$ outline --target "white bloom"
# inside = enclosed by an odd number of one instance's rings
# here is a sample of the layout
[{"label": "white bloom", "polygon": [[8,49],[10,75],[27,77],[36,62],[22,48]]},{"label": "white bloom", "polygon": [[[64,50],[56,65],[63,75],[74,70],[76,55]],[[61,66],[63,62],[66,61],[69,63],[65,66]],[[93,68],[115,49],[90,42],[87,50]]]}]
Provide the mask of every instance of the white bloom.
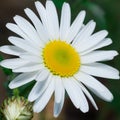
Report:
[{"label": "white bloom", "polygon": [[32,103],[28,102],[28,100],[23,97],[19,97],[18,95],[18,97],[12,96],[11,98],[5,99],[0,109],[1,115],[2,113],[2,117],[3,119],[1,120],[31,120],[33,118],[33,114]]},{"label": "white bloom", "polygon": [[118,54],[115,50],[98,50],[98,49],[109,45],[113,42],[110,38],[106,38],[108,33],[105,29],[96,33],[92,34],[95,28],[95,23],[92,19],[88,24],[84,25],[83,23],[85,16],[85,11],[81,11],[71,25],[71,14],[70,7],[68,3],[64,3],[62,8],[60,24],[59,23],[58,17],[55,6],[52,1],[46,1],[46,8],[39,2],[35,2],[36,8],[40,16],[41,20],[37,17],[33,11],[28,8],[25,9],[25,13],[29,18],[31,20],[32,24],[22,17],[17,15],[13,18],[16,24],[10,23],[6,24],[7,28],[19,35],[21,37],[16,37],[12,36],[7,39],[14,45],[6,45],[1,47],[0,50],[5,53],[13,55],[18,56],[17,58],[9,59],[2,61],[1,64],[4,67],[12,69],[16,73],[20,73],[8,86],[13,89],[17,87],[21,86],[31,81],[36,80],[36,84],[31,91],[28,97],[29,101],[35,101],[33,108],[35,112],[39,112],[43,110],[46,105],[54,92],[55,97],[54,108],[54,116],[57,117],[61,111],[64,103],[65,89],[75,107],[83,112],[88,112],[89,108],[88,103],[86,97],[86,95],[95,108],[98,109],[96,104],[94,100],[86,88],[86,87],[93,92],[99,97],[104,100],[109,101],[113,100],[113,96],[110,91],[93,76],[106,78],[113,79],[119,79],[119,72],[114,68],[99,62],[111,60]]}]

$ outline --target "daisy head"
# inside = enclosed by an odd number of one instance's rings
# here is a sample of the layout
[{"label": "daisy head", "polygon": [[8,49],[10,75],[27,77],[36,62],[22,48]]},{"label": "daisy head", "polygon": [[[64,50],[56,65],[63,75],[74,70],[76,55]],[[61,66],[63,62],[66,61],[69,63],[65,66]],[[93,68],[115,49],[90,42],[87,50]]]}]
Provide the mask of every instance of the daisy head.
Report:
[{"label": "daisy head", "polygon": [[65,90],[75,107],[83,112],[88,112],[89,108],[88,102],[86,96],[91,102],[96,109],[98,109],[96,104],[88,89],[97,95],[97,96],[106,101],[111,101],[113,98],[113,96],[109,90],[94,77],[99,77],[113,79],[119,79],[119,72],[114,68],[110,66],[106,65],[100,62],[111,60],[118,54],[115,50],[97,50],[103,47],[110,45],[113,41],[109,38],[105,38],[109,33],[105,30],[100,31],[93,34],[96,24],[93,20],[92,20],[86,24],[83,23],[85,16],[86,12],[82,11],[78,14],[72,24],[71,21],[71,14],[70,7],[68,3],[64,3],[62,7],[60,22],[59,21],[55,5],[51,0],[46,2],[45,8],[39,1],[35,2],[35,6],[39,15],[38,17],[31,9],[27,8],[24,11],[27,16],[31,20],[32,24],[24,18],[17,15],[13,18],[16,23],[7,23],[7,28],[12,31],[16,33],[19,37],[12,36],[7,39],[14,45],[6,45],[1,47],[0,49],[2,52],[16,56],[16,58],[8,59],[2,61],[1,66],[12,69],[12,71],[19,74],[15,79],[10,82],[9,87],[13,89],[28,83],[34,80],[36,81],[35,85],[30,92],[28,98],[29,101],[34,102],[33,108],[34,112],[40,112],[44,109],[54,92],[54,116],[57,117],[61,111],[64,103],[65,95]]}]

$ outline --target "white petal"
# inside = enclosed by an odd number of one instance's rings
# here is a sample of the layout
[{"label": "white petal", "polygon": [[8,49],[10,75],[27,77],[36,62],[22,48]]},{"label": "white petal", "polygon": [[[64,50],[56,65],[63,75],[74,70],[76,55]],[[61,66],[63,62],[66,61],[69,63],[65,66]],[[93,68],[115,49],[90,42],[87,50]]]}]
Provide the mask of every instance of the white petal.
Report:
[{"label": "white petal", "polygon": [[54,117],[58,117],[58,116],[60,113],[63,107],[64,103],[65,96],[65,92],[64,87],[62,93],[62,98],[60,102],[61,103],[56,103],[55,101],[54,106]]},{"label": "white petal", "polygon": [[73,79],[72,84],[76,86],[77,88],[78,86],[78,93],[80,96],[79,95],[80,99],[79,98],[80,104],[79,102],[80,105],[80,110],[84,113],[88,112],[89,110],[89,106],[86,98],[85,95],[84,95],[82,90],[79,84],[76,80],[77,79]]},{"label": "white petal", "polygon": [[[40,39],[34,27],[24,18],[20,16],[16,15],[14,18],[14,19],[17,24],[25,33],[25,35],[26,33],[29,38],[30,38],[30,42],[31,42],[38,46],[42,47],[43,45],[42,41],[40,41]],[[33,41],[34,41],[34,42],[33,43]]]},{"label": "white petal", "polygon": [[21,38],[15,37],[9,37],[8,39],[11,43],[20,48],[26,51],[36,55],[39,55],[39,49],[37,49],[32,46],[30,45],[32,44],[30,44],[26,41]]},{"label": "white petal", "polygon": [[99,97],[104,100],[107,101],[111,101],[113,98],[113,96],[109,90],[102,84],[93,77],[89,75],[85,74],[81,72],[79,72],[79,73],[75,75],[75,78],[83,83],[93,92]]},{"label": "white petal", "polygon": [[93,106],[94,106],[97,111],[98,109],[98,108],[93,98],[89,92],[81,83],[81,81],[79,84],[82,90],[91,102]]},{"label": "white petal", "polygon": [[44,26],[46,27],[47,21],[46,15],[46,11],[44,7],[41,3],[42,2],[36,1],[35,4],[36,8],[41,19]]},{"label": "white petal", "polygon": [[86,99],[81,89],[78,85],[78,83],[76,83],[76,81],[72,79],[68,80],[67,79],[63,81],[64,85],[65,88],[71,100],[75,106],[76,108],[80,108],[82,112],[87,112],[88,110],[88,104]]},{"label": "white petal", "polygon": [[45,91],[35,102],[33,106],[33,108],[34,112],[38,112],[37,113],[42,111],[50,99],[54,91],[54,81],[51,80],[51,81],[48,87]]},{"label": "white petal", "polygon": [[83,43],[87,38],[88,40],[88,38],[93,32],[95,28],[96,24],[92,19],[90,22],[86,24],[78,34],[74,40],[72,44],[74,47],[78,48],[83,46],[84,48],[83,44],[80,43]]},{"label": "white petal", "polygon": [[50,73],[51,72],[46,69],[45,69],[43,70],[39,73],[39,74],[36,79],[38,81],[43,81],[47,79]]},{"label": "white petal", "polygon": [[13,69],[13,72],[31,72],[41,70],[44,68],[43,64],[39,64],[29,63],[31,64],[27,64],[22,67],[17,68]]},{"label": "white petal", "polygon": [[13,89],[21,86],[29,82],[33,81],[38,73],[39,72],[33,72],[31,73],[25,73],[18,75],[15,79],[10,82],[9,87],[9,88]]},{"label": "white petal", "polygon": [[[90,49],[95,46],[107,36],[108,32],[105,30],[101,30],[103,31],[100,31],[96,33],[91,36],[85,41],[80,43],[80,46],[78,43],[79,49],[79,50],[77,51],[82,52],[86,50]],[[85,47],[81,47],[81,45],[83,46]]]},{"label": "white petal", "polygon": [[40,96],[41,96],[48,86],[52,79],[51,80],[51,76],[49,76],[48,79],[44,80],[45,81],[40,81],[36,82],[36,83],[29,94],[28,99],[31,103],[32,102],[38,98]]},{"label": "white petal", "polygon": [[81,11],[76,18],[69,29],[68,35],[67,38],[66,38],[68,43],[70,43],[78,33],[80,29],[82,26],[85,16],[85,11]]},{"label": "white petal", "polygon": [[0,62],[0,65],[7,68],[14,69],[19,67],[24,66],[24,65],[29,63],[30,62],[19,58],[11,58],[13,59],[9,59],[3,60],[4,61]]},{"label": "white petal", "polygon": [[76,90],[76,87],[75,89],[73,84],[72,86],[71,80],[69,80],[65,79],[63,82],[65,88],[72,102],[76,108],[79,108],[79,103],[77,91],[79,90]]},{"label": "white petal", "polygon": [[92,63],[100,61],[106,61],[111,60],[117,55],[119,54],[117,52],[113,50],[106,51],[100,50],[102,51],[94,51],[88,54],[81,56],[81,63],[84,64]]},{"label": "white petal", "polygon": [[120,78],[119,73],[120,72],[116,69],[110,66],[100,63],[92,63],[94,64],[85,65],[81,66],[81,71],[82,71],[89,74],[94,76],[106,78],[115,79],[119,79]]},{"label": "white petal", "polygon": [[20,36],[26,40],[29,41],[30,39],[17,25],[12,23],[7,23],[6,26],[7,28]]},{"label": "white petal", "polygon": [[25,10],[26,15],[30,18],[30,19],[35,27],[40,38],[40,40],[45,41],[43,42],[47,42],[49,38],[48,33],[47,35],[47,31],[45,31],[45,29],[42,24],[38,17],[36,15],[31,9],[27,8]]},{"label": "white petal", "polygon": [[104,85],[100,88],[104,90],[103,92],[98,91],[93,88],[89,88],[95,95],[104,100],[108,102],[111,102],[113,99],[114,98],[111,92],[104,86]]},{"label": "white petal", "polygon": [[33,62],[38,63],[43,63],[42,57],[41,56],[37,56],[26,53],[22,54],[21,53],[20,58]]},{"label": "white petal", "polygon": [[50,36],[49,33],[48,22],[45,8],[44,7],[38,0],[36,3],[35,1],[35,5],[39,15],[42,21],[43,25],[44,26],[46,31],[47,31],[49,36]]},{"label": "white petal", "polygon": [[62,96],[63,92],[62,94],[63,90],[63,86],[62,79],[59,77],[55,77],[55,101],[56,103],[60,103],[61,99],[62,99]]},{"label": "white petal", "polygon": [[9,45],[5,45],[0,47],[0,51],[7,54],[18,56],[23,53],[26,52],[20,48],[19,48],[15,46]]},{"label": "white petal", "polygon": [[49,21],[47,21],[49,25],[48,27],[50,35],[51,35],[52,39],[57,40],[59,39],[59,26],[58,17],[55,5],[54,4],[52,1],[48,1],[46,2],[46,6],[47,20]]},{"label": "white petal", "polygon": [[71,19],[71,13],[69,4],[64,2],[63,6],[62,7],[61,18],[60,22],[61,20],[60,25],[60,40],[66,40],[66,36],[67,36],[70,25]]},{"label": "white petal", "polygon": [[90,49],[85,51],[79,54],[84,55],[90,53],[90,52],[103,47],[110,45],[112,42],[113,41],[109,38],[107,38],[105,39],[100,42],[95,46],[91,48]]}]

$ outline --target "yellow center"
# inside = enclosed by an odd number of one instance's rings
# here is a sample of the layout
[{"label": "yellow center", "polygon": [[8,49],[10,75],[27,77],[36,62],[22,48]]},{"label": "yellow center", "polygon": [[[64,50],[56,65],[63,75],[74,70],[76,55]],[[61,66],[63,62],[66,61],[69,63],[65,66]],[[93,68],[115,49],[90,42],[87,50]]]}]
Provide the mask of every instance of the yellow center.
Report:
[{"label": "yellow center", "polygon": [[62,77],[68,77],[72,76],[79,70],[80,66],[80,57],[78,53],[76,51],[71,45],[66,43],[66,42],[58,40],[56,40],[48,42],[43,50],[43,58],[45,66],[55,75],[58,75]]}]

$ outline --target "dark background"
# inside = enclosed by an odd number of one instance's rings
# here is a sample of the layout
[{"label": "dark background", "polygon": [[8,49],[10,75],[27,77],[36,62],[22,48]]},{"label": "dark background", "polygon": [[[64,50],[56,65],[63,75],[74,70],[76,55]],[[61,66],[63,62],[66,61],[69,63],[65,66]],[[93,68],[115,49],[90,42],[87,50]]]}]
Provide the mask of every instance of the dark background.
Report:
[{"label": "dark background", "polygon": [[[113,44],[108,47],[103,49],[114,49],[118,51],[120,54],[120,0],[53,0],[56,5],[59,14],[60,16],[61,7],[64,1],[68,2],[70,4],[72,13],[72,21],[79,12],[81,10],[86,10],[87,15],[84,23],[88,23],[87,22],[92,19],[95,20],[97,24],[96,31],[103,29],[107,29],[109,31],[109,35],[108,36],[113,39]],[[114,95],[114,100],[110,103],[105,102],[93,95],[97,104],[99,108],[98,112],[93,108],[91,104],[90,105],[90,110],[88,113],[84,114],[82,113],[74,107],[69,99],[67,98],[62,112],[58,118],[55,120],[120,120],[120,81],[118,80],[110,80],[100,79],[100,81],[106,85]],[[17,14],[27,18],[24,13],[23,8],[24,10],[27,6],[28,7],[35,11],[34,2],[36,0],[0,0],[0,45],[2,45],[9,44],[7,40],[8,36],[13,35],[15,35],[13,33],[6,29],[5,25],[9,22],[14,22],[12,18]],[[5,70],[7,69],[0,68],[0,104],[1,104],[5,98],[12,95],[12,92],[7,87],[8,82],[12,74],[10,70]],[[39,114],[41,115],[37,115],[39,118],[36,117],[35,120],[40,120],[38,119],[45,120],[52,120],[54,119],[52,114],[53,104],[53,99],[51,99],[51,100],[44,111]],[[120,70],[120,56],[118,56],[112,61],[107,62],[107,65],[108,64],[115,67]],[[1,53],[0,55],[0,59],[11,57]],[[26,93],[27,94],[29,90],[32,88],[27,86],[25,94]],[[44,5],[45,1],[46,0],[42,0],[41,1]],[[21,95],[25,95],[22,92]],[[31,87],[33,83],[31,83]],[[26,94],[25,97],[27,96]]]}]

